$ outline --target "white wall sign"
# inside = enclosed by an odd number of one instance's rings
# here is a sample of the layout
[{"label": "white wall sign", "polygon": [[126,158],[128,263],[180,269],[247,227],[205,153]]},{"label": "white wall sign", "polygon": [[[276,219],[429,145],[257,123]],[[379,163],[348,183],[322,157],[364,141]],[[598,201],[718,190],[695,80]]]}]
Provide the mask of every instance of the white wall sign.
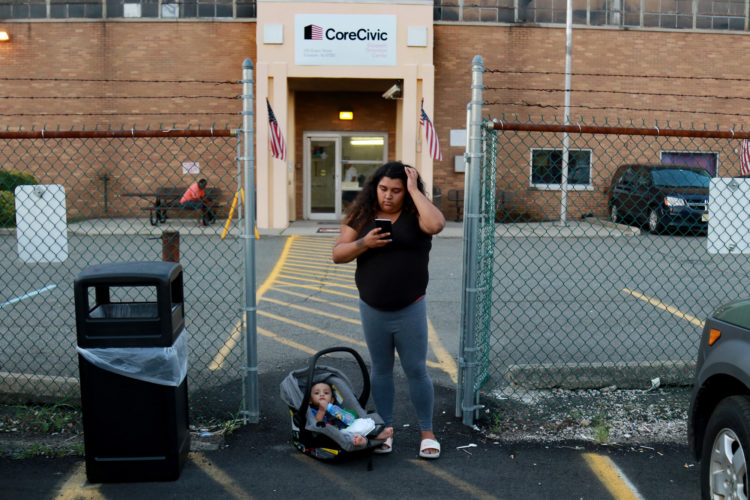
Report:
[{"label": "white wall sign", "polygon": [[466,129],[450,129],[450,147],[466,147],[467,143],[467,136]]},{"label": "white wall sign", "polygon": [[427,27],[417,27],[409,26],[407,30],[407,46],[414,47],[427,47]]},{"label": "white wall sign", "polygon": [[366,66],[396,66],[397,33],[397,19],[395,15],[345,15],[323,14],[297,14],[295,18],[295,65],[343,65]]},{"label": "white wall sign", "polygon": [[22,185],[15,188],[15,198],[17,237],[17,249],[19,258],[25,262],[64,262],[68,256],[68,250],[65,194],[64,187],[60,185]]},{"label": "white wall sign", "polygon": [[200,167],[199,162],[182,162],[182,171],[183,175],[198,174],[200,173]]},{"label": "white wall sign", "polygon": [[707,251],[712,254],[750,254],[750,214],[747,209],[750,204],[750,179],[738,178],[713,178],[710,183],[709,192],[709,213],[707,243]]},{"label": "white wall sign", "polygon": [[283,24],[263,24],[263,44],[283,44]]}]

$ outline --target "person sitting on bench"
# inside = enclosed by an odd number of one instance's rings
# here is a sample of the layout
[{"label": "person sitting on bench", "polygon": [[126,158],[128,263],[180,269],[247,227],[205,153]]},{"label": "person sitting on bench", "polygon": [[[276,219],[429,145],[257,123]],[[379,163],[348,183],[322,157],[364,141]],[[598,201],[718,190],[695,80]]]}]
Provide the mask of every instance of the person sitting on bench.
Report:
[{"label": "person sitting on bench", "polygon": [[205,219],[205,215],[208,208],[205,202],[205,190],[207,183],[207,179],[201,179],[189,186],[179,201],[182,208],[186,209],[201,210],[201,217],[199,221],[199,226],[206,226]]}]

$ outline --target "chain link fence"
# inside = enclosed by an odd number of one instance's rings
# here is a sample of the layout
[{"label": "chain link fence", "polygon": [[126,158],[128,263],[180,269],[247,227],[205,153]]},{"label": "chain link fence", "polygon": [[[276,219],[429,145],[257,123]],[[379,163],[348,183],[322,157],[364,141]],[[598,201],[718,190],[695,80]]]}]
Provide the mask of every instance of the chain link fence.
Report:
[{"label": "chain link fence", "polygon": [[[722,304],[746,297],[746,281],[750,268],[747,257],[726,242],[746,240],[747,181],[741,173],[740,151],[746,134],[700,130],[667,130],[575,125],[507,123],[497,120],[484,124],[480,201],[479,259],[476,267],[478,296],[474,319],[477,355],[473,390],[504,406],[508,419],[515,402],[543,392],[554,396],[546,404],[568,406],[568,411],[591,407],[603,389],[648,390],[658,386],[687,387],[691,384],[704,319]],[[730,197],[720,186],[732,177]],[[686,411],[686,396],[676,404]]]},{"label": "chain link fence", "polygon": [[[241,381],[245,357],[242,326],[244,263],[236,210],[231,211],[239,187],[238,140],[230,130],[134,131],[108,132],[4,133],[0,145],[0,243],[4,257],[4,286],[0,296],[0,363],[4,391],[22,399],[24,394],[45,395],[54,400],[78,397],[75,317],[73,291],[74,278],[85,268],[94,264],[136,261],[156,261],[178,257],[183,268],[186,331],[189,336],[189,380],[191,419],[195,422],[234,417],[241,408],[242,392]],[[39,238],[23,238],[15,198],[17,184],[62,187],[62,230],[53,246]],[[211,199],[207,226],[201,226],[201,210],[181,209],[179,199],[188,186],[202,177],[208,181],[206,192]],[[54,204],[40,195],[38,200],[31,199],[32,212],[40,222],[31,233],[54,232]]]}]

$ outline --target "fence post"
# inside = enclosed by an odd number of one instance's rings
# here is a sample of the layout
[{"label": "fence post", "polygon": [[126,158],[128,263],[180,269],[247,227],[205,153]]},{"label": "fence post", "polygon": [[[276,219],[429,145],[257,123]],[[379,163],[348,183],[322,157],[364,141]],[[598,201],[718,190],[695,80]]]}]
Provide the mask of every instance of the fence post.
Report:
[{"label": "fence post", "polygon": [[162,248],[162,261],[173,262],[180,262],[180,233],[177,231],[163,231],[161,236]]},{"label": "fence post", "polygon": [[243,102],[243,120],[242,135],[244,147],[243,162],[243,187],[245,195],[244,218],[244,226],[241,235],[244,248],[245,294],[245,305],[243,309],[245,316],[245,331],[247,363],[243,372],[244,408],[243,413],[245,422],[259,423],[259,403],[258,380],[256,305],[255,247],[254,230],[256,216],[255,212],[254,121],[253,65],[249,58],[244,61],[242,66]]},{"label": "fence post", "polygon": [[[476,265],[477,261],[480,211],[480,177],[482,165],[482,120],[483,58],[477,54],[472,61],[472,84],[470,108],[468,112],[468,128],[465,182],[463,240],[463,289],[461,315],[461,344],[459,358],[459,373],[457,393],[457,416],[462,416],[462,423],[471,426],[474,422],[474,413],[477,408],[475,385],[477,351],[475,335],[477,285]],[[458,412],[460,403],[460,415]]]}]

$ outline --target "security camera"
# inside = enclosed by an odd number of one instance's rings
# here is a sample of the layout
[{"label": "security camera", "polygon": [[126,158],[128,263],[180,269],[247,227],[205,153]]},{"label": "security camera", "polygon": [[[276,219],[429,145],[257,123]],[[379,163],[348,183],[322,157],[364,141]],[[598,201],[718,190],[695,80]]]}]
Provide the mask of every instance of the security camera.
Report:
[{"label": "security camera", "polygon": [[396,99],[401,97],[401,92],[402,90],[400,85],[397,82],[382,94],[382,98],[387,99]]}]

